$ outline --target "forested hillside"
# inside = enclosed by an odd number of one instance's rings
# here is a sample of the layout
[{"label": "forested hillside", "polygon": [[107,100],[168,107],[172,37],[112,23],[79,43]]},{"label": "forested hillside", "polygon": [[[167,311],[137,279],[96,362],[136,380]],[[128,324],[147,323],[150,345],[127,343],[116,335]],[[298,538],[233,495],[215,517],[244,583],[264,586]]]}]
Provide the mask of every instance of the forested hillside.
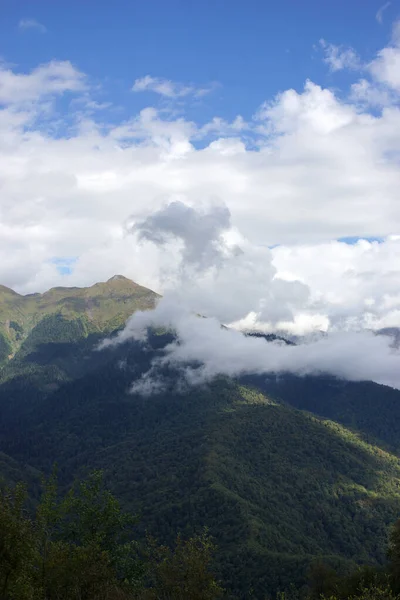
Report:
[{"label": "forested hillside", "polygon": [[[376,384],[342,382],[329,378],[253,377],[237,382],[220,376],[207,385],[176,391],[177,372],[165,369],[164,377],[170,382],[169,388],[148,398],[130,392],[131,383],[149,368],[152,359],[171,338],[171,334],[156,332],[147,344],[131,342],[101,351],[94,350],[100,338],[100,322],[120,327],[128,315],[121,308],[117,289],[110,291],[120,280],[107,283],[105,298],[98,301],[100,307],[107,306],[107,316],[98,316],[97,332],[85,328],[88,316],[54,311],[39,318],[32,312],[33,326],[3,366],[0,393],[0,469],[5,481],[13,485],[20,479],[27,481],[33,507],[39,495],[40,472],[48,475],[56,462],[62,491],[77,477],[86,477],[94,468],[103,470],[106,483],[125,509],[138,516],[135,534],[142,541],[148,532],[160,542],[173,545],[178,532],[186,539],[201,534],[206,526],[215,544],[214,571],[230,598],[263,598],[295,585],[299,591],[306,585],[310,565],[320,560],[345,572],[358,564],[381,565],[385,563],[388,529],[400,515],[400,475],[398,422],[400,393]],[[155,295],[140,288],[140,301],[136,308],[154,302]],[[131,290],[130,305],[135,301],[135,284],[122,283]],[[11,294],[7,292],[7,308],[11,306]],[[81,298],[82,293],[74,290],[74,297]]]}]

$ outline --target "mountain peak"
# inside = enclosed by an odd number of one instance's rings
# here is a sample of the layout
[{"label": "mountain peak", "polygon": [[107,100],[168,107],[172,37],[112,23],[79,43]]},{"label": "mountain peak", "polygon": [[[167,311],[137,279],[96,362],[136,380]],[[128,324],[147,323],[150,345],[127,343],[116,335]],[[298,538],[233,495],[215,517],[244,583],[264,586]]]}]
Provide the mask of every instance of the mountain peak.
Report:
[{"label": "mountain peak", "polygon": [[115,281],[124,281],[132,283],[134,283],[133,281],[120,274],[117,274],[107,280],[107,284],[108,283]]},{"label": "mountain peak", "polygon": [[0,285],[0,293],[1,295],[14,296],[19,296],[19,294],[10,288],[7,287],[3,285]]},{"label": "mountain peak", "polygon": [[[28,345],[31,332],[35,329],[34,338],[36,341],[40,333],[43,344],[48,341],[63,341],[61,335],[69,335],[75,330],[84,337],[93,333],[105,335],[123,326],[127,319],[137,310],[148,310],[154,308],[158,295],[154,292],[121,275],[116,275],[106,282],[100,282],[88,287],[55,287],[41,294],[32,294],[21,296],[5,286],[0,286],[0,364],[4,363],[22,347]],[[68,333],[60,330],[63,326]],[[64,321],[70,322],[63,325]]]}]

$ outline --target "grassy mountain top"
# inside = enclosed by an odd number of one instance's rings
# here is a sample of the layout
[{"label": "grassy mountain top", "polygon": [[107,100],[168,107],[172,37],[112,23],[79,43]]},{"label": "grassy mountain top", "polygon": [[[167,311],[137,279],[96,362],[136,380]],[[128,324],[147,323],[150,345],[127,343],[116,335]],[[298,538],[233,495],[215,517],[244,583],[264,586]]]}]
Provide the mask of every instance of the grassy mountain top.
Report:
[{"label": "grassy mountain top", "polygon": [[152,308],[158,296],[155,292],[141,286],[120,275],[113,277],[106,282],[98,283],[90,287],[78,288],[55,287],[42,294],[30,294],[23,296],[4,286],[0,286],[0,364],[16,354],[35,327],[46,318],[57,316],[66,321],[79,321],[82,325],[82,336],[96,332],[107,333],[121,326],[132,313],[137,310],[144,310]]},{"label": "grassy mountain top", "polygon": [[18,293],[11,289],[5,286],[1,285],[0,286],[0,301],[1,301],[6,298],[20,296]]}]

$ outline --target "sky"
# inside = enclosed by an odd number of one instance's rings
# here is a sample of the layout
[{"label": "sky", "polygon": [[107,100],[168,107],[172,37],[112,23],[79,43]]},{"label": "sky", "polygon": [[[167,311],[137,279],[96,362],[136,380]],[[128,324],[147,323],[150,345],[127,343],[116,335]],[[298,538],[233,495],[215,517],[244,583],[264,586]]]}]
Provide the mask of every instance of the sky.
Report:
[{"label": "sky", "polygon": [[216,85],[215,92],[202,102],[185,102],[185,113],[198,122],[206,122],[217,115],[232,121],[239,113],[248,120],[263,102],[290,88],[302,91],[305,80],[310,79],[325,87],[348,86],[351,79],[344,73],[333,74],[322,64],[321,39],[339,46],[353,46],[367,62],[387,43],[393,21],[399,16],[399,6],[395,1],[384,10],[378,23],[376,15],[384,3],[365,0],[322,2],[316,0],[269,2],[262,0],[231,0],[227,3],[220,0],[155,0],[139,1],[115,0],[111,3],[106,0],[77,0],[52,2],[48,0],[2,0],[0,10],[1,56],[19,71],[26,72],[51,60],[67,60],[90,77],[92,84],[102,86],[97,96],[118,106],[120,112],[115,121],[128,117],[155,100],[151,93],[140,97],[130,92],[134,80],[149,75],[200,88]]},{"label": "sky", "polygon": [[0,282],[22,293],[41,292],[53,286],[90,285],[119,273],[157,291],[187,311],[197,312],[238,327],[285,331],[295,335],[353,332],[400,326],[400,2],[294,0],[271,3],[259,0],[203,1],[32,1],[2,0],[0,10]]}]

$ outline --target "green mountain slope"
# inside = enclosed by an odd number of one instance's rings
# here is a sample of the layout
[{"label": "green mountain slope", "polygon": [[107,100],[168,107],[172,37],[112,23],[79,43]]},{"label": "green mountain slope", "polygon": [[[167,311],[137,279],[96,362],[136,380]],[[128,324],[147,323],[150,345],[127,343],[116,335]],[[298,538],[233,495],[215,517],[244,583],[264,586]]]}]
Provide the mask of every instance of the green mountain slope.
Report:
[{"label": "green mountain slope", "polygon": [[[105,282],[96,284],[87,288],[70,288],[58,287],[41,294],[20,295],[4,286],[0,286],[0,359],[4,362],[6,358],[14,355],[25,345],[25,353],[32,349],[33,343],[71,341],[71,338],[79,338],[95,332],[106,333],[120,327],[135,310],[145,310],[153,307],[157,294],[122,276],[116,276]],[[64,321],[77,321],[79,326],[67,333],[67,327],[54,329],[52,324]],[[26,348],[26,340],[34,329],[34,336]],[[39,325],[47,318],[47,327]]]},{"label": "green mountain slope", "polygon": [[[147,530],[163,542],[171,542],[179,530],[187,537],[208,526],[218,546],[217,569],[232,598],[261,598],[294,584],[303,585],[309,565],[318,558],[346,568],[357,562],[376,564],[384,562],[387,528],[400,515],[400,463],[396,452],[400,439],[394,422],[400,409],[400,393],[377,385],[347,384],[322,378],[303,379],[285,378],[273,385],[260,378],[248,378],[248,382],[265,391],[220,377],[206,386],[177,391],[176,381],[179,374],[165,368],[166,389],[149,399],[129,393],[131,382],[147,370],[160,347],[171,339],[167,334],[152,337],[148,346],[134,342],[101,352],[93,352],[94,343],[115,324],[120,327],[133,308],[150,307],[156,295],[133,284],[118,278],[85,290],[54,291],[46,312],[31,313],[29,328],[26,319],[21,339],[6,338],[13,347],[14,357],[6,362],[0,384],[0,449],[0,471],[12,482],[19,476],[34,479],[38,471],[48,472],[57,461],[62,485],[95,468],[104,469],[107,483],[127,508],[139,515],[138,536],[144,536]],[[5,290],[9,313],[19,304],[21,297]],[[96,296],[98,313],[87,313],[87,293]],[[360,405],[368,387],[364,416]],[[374,418],[379,405],[379,419]]]},{"label": "green mountain slope", "polygon": [[310,411],[320,416],[337,421],[344,425],[361,433],[366,441],[379,443],[397,454],[400,454],[400,410],[399,391],[389,387],[366,381],[362,382],[350,382],[327,376],[309,376],[299,377],[287,374],[283,377],[246,376],[243,381],[262,390],[267,394],[271,395],[299,409]]},{"label": "green mountain slope", "polygon": [[[139,532],[149,531],[163,541],[171,542],[179,530],[188,536],[208,526],[219,548],[217,559],[223,582],[240,598],[246,598],[251,586],[257,599],[286,587],[292,582],[301,585],[311,562],[318,558],[345,565],[354,562],[380,563],[384,560],[387,528],[400,514],[400,465],[397,457],[361,440],[357,435],[337,424],[275,402],[259,393],[225,380],[216,381],[207,387],[180,394],[170,391],[150,399],[128,394],[132,373],[117,366],[118,355],[108,366],[62,386],[57,391],[36,403],[35,408],[8,425],[1,438],[4,449],[21,462],[29,461],[35,468],[49,470],[57,460],[63,482],[68,483],[74,476],[95,468],[104,469],[108,483],[127,508],[140,515]],[[138,365],[140,349],[130,348],[128,362]]]},{"label": "green mountain slope", "polygon": [[131,509],[140,513],[145,527],[168,542],[180,527],[188,536],[204,525],[208,526],[219,547],[219,566],[224,583],[240,597],[245,598],[252,587],[256,598],[263,598],[266,592],[273,593],[294,583],[302,585],[310,562],[322,558],[335,564],[347,561],[381,563],[385,558],[387,526],[398,517],[400,510],[400,465],[397,458],[361,441],[358,437],[339,425],[278,404],[255,392],[223,382],[216,383],[207,390],[199,391],[189,397],[157,399],[153,414],[143,406],[134,412],[134,423],[130,422],[130,434],[109,444],[93,458],[87,453],[85,459],[104,469],[116,492]]},{"label": "green mountain slope", "polygon": [[38,387],[50,391],[56,387],[63,381],[82,375],[85,371],[104,362],[104,354],[92,352],[101,338],[124,325],[129,316],[136,310],[146,310],[152,308],[158,298],[157,294],[121,276],[116,276],[105,282],[96,284],[87,288],[54,288],[43,294],[34,294],[22,296],[4,287],[0,289],[0,381],[12,380],[25,389]]}]

